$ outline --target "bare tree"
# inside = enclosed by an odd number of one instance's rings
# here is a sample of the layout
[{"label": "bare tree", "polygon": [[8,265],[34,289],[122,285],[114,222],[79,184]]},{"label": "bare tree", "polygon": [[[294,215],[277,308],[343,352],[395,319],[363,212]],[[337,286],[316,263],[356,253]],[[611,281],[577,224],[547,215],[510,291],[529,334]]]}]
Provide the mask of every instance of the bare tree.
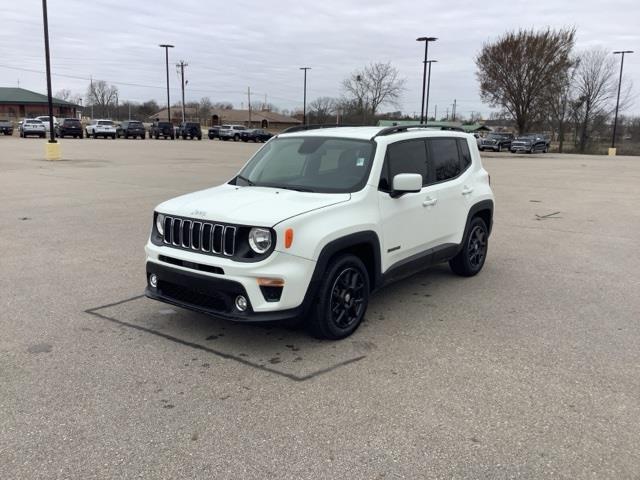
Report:
[{"label": "bare tree", "polygon": [[336,105],[336,99],[329,97],[319,97],[309,103],[308,110],[309,108],[309,115],[311,118],[313,123],[323,124],[328,122],[332,118]]},{"label": "bare tree", "polygon": [[209,125],[211,121],[211,116],[212,104],[209,97],[201,97],[199,104],[199,112],[200,122],[204,121],[205,125]]},{"label": "bare tree", "polygon": [[404,89],[405,79],[399,78],[399,71],[389,63],[373,63],[360,70],[354,71],[348,78],[343,81],[343,89],[348,99],[354,101],[359,107],[362,113],[364,123],[366,115],[375,116],[380,106],[385,104],[396,105]]},{"label": "bare tree", "polygon": [[[608,51],[601,49],[593,49],[580,53],[580,63],[576,72],[576,99],[574,103],[575,117],[578,121],[580,130],[579,147],[580,152],[585,152],[589,142],[591,134],[598,125],[602,122],[606,123],[613,110],[613,103],[617,90],[615,61]],[[601,121],[596,122],[597,118]]]},{"label": "bare tree", "polygon": [[563,149],[567,124],[571,118],[572,106],[575,100],[575,75],[580,62],[579,58],[574,58],[571,63],[571,67],[559,75],[556,82],[547,90],[546,100],[549,122],[556,133],[557,131],[558,146],[558,150],[561,154]]},{"label": "bare tree", "polygon": [[111,110],[116,104],[118,95],[118,91],[117,87],[113,85],[108,85],[104,80],[95,80],[89,86],[87,92],[87,105],[92,105],[94,108],[94,115],[103,116],[109,116]]},{"label": "bare tree", "polygon": [[574,44],[575,29],[569,28],[554,30],[549,28],[543,31],[523,30],[507,33],[495,42],[485,44],[475,61],[478,69],[476,74],[479,81],[481,98],[492,106],[501,107],[509,112],[521,133],[525,132],[533,120],[544,112],[546,91],[565,75],[571,64],[570,54]]},{"label": "bare tree", "polygon": [[230,102],[222,101],[224,102],[217,102],[213,104],[213,109],[220,110],[229,110],[233,109],[233,104]]},{"label": "bare tree", "polygon": [[77,94],[73,94],[70,89],[62,89],[57,91],[54,97],[74,104],[79,105],[81,100],[81,96]]}]

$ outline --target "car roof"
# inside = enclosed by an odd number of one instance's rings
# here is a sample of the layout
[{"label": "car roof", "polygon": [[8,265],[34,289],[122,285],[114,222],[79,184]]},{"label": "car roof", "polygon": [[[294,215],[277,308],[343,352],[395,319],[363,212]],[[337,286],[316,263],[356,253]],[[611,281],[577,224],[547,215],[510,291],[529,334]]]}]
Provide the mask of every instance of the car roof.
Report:
[{"label": "car roof", "polygon": [[442,130],[435,127],[431,128],[421,127],[407,128],[406,130],[379,135],[384,131],[390,127],[363,126],[361,127],[339,127],[319,128],[308,130],[300,130],[293,132],[280,134],[278,137],[328,137],[347,138],[363,140],[374,140],[387,139],[386,143],[390,143],[400,140],[428,137],[447,137],[466,138],[470,135],[463,132],[448,130]]}]

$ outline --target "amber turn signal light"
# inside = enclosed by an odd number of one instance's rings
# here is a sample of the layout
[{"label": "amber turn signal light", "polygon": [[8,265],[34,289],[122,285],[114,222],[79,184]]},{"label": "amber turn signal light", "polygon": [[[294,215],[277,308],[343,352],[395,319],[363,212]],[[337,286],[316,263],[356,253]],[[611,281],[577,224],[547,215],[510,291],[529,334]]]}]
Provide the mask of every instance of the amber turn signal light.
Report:
[{"label": "amber turn signal light", "polygon": [[285,283],[283,279],[277,278],[257,278],[257,282],[259,286],[272,287],[283,287]]},{"label": "amber turn signal light", "polygon": [[285,248],[290,248],[293,242],[293,233],[294,233],[292,228],[289,228],[285,230]]}]

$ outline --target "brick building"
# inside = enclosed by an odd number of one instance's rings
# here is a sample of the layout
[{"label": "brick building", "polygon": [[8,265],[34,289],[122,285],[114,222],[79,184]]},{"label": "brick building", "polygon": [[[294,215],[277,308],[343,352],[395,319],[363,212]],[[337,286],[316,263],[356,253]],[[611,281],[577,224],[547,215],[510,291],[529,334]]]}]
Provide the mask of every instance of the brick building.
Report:
[{"label": "brick building", "polygon": [[[0,87],[0,118],[14,121],[18,121],[24,118],[32,118],[43,115],[48,115],[48,100],[46,95],[20,88],[16,88]],[[53,97],[53,115],[59,118],[78,118],[78,113],[81,108],[79,105],[59,99]]]}]

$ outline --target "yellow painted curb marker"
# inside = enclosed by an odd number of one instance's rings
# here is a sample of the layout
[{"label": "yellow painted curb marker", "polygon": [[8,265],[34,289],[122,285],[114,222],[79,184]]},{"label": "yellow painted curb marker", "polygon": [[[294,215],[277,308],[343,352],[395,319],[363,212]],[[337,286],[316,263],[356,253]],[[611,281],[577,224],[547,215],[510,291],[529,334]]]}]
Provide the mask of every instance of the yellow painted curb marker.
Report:
[{"label": "yellow painted curb marker", "polygon": [[61,152],[60,143],[54,143],[46,142],[45,147],[45,159],[50,161],[57,160],[61,160],[62,156],[61,157]]}]

